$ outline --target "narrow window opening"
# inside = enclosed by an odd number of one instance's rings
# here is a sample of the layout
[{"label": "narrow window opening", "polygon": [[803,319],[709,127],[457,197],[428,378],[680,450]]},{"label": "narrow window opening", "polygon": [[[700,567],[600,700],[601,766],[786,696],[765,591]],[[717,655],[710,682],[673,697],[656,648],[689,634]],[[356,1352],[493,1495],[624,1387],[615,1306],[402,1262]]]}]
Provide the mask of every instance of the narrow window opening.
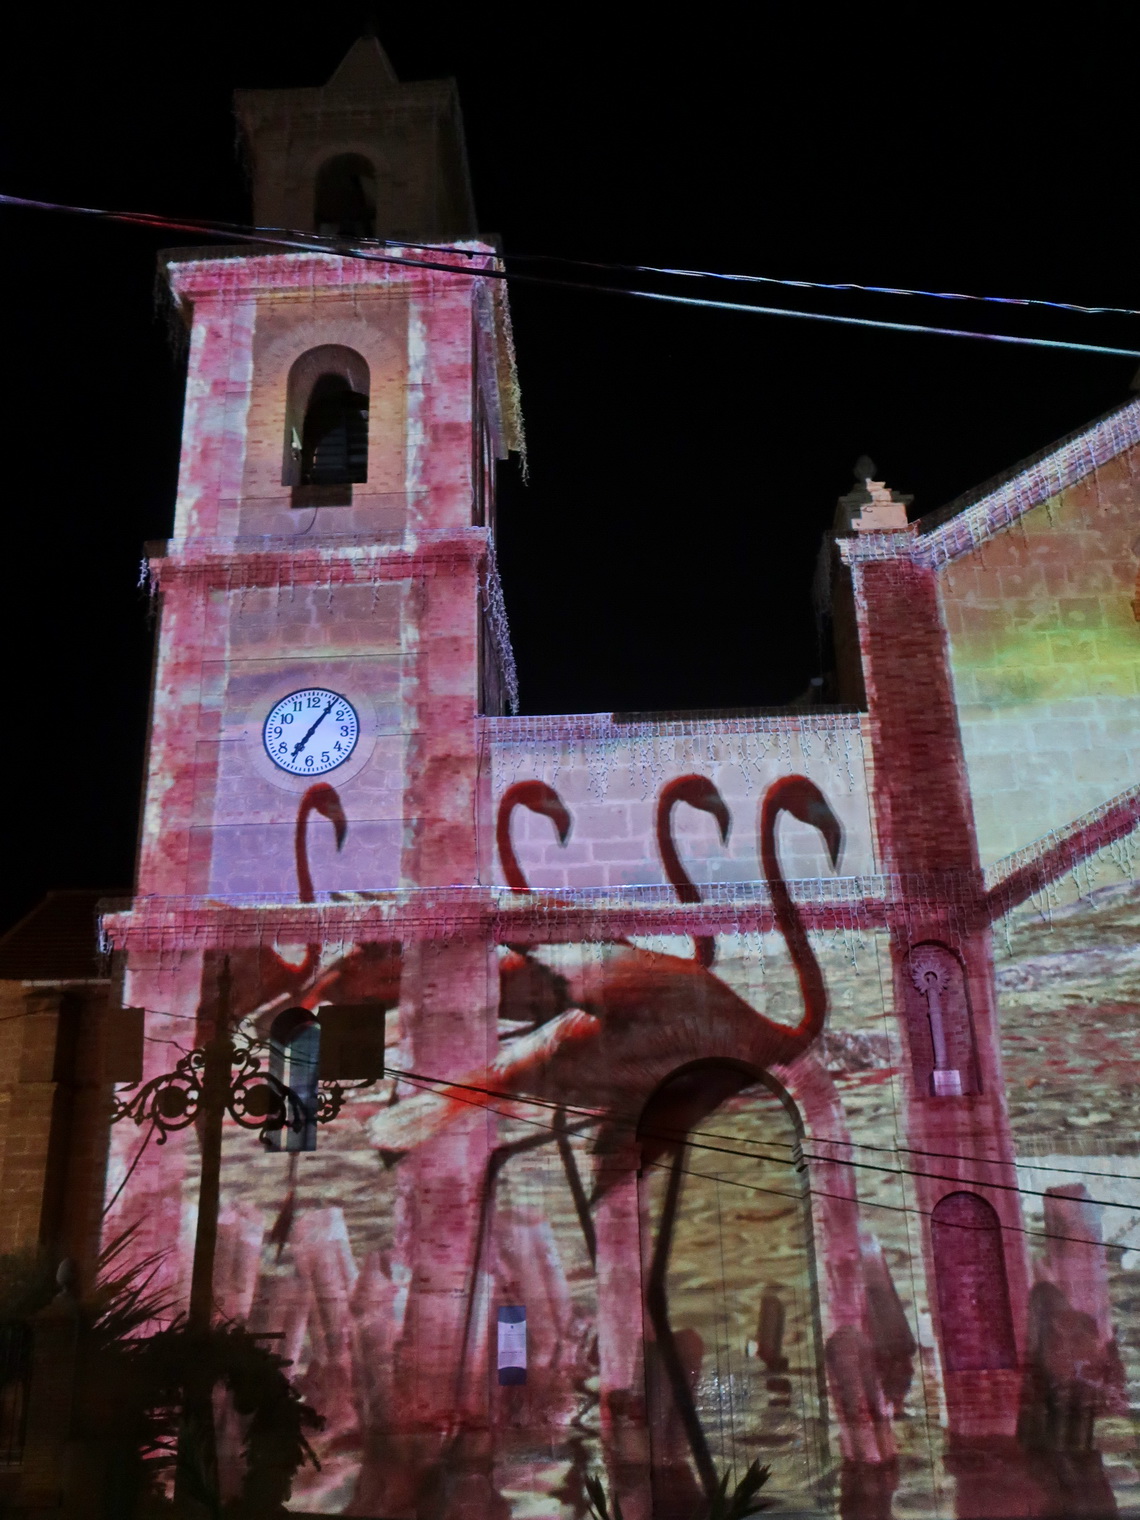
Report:
[{"label": "narrow window opening", "polygon": [[293,1007],[285,1010],[275,1018],[270,1028],[270,1073],[294,1092],[304,1118],[301,1129],[286,1127],[269,1135],[270,1148],[279,1151],[316,1151],[316,1119],[320,1057],[320,1025],[309,1010]]},{"label": "narrow window opening", "polygon": [[317,172],[315,206],[315,222],[318,233],[327,236],[373,239],[376,235],[376,181],[373,165],[361,155],[343,154],[326,161]]}]

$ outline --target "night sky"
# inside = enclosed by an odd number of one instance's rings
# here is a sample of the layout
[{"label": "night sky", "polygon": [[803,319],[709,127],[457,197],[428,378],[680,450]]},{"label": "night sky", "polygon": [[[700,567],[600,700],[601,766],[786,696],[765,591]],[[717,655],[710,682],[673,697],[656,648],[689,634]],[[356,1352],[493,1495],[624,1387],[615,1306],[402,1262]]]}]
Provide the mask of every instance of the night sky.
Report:
[{"label": "night sky", "polygon": [[[378,32],[401,79],[458,78],[480,221],[512,252],[1140,307],[1136,275],[1135,35],[1121,35],[1122,7],[1081,7],[1063,38],[1026,38],[1022,16],[1005,33],[954,6],[895,13],[896,22],[837,21],[832,8],[686,13],[690,29],[664,23],[660,8],[460,9],[379,7]],[[820,668],[808,590],[817,546],[858,455],[869,452],[889,483],[927,511],[1125,399],[1138,362],[669,307],[609,295],[517,286],[512,299],[532,475],[527,487],[509,465],[500,480],[500,555],[526,713],[770,705],[791,700]],[[0,351],[5,372],[5,856],[0,929],[54,886],[130,887],[142,771],[153,634],[135,577],[144,542],[170,532],[183,375],[154,304],[155,253],[172,240],[132,228],[0,208]],[[233,87],[319,84],[328,77],[366,19],[356,7],[229,4],[153,9],[29,6],[7,22],[0,76],[0,191],[61,202],[246,222],[250,213],[229,104]],[[918,299],[683,283],[665,288],[777,305],[1140,348],[1140,320]]]}]

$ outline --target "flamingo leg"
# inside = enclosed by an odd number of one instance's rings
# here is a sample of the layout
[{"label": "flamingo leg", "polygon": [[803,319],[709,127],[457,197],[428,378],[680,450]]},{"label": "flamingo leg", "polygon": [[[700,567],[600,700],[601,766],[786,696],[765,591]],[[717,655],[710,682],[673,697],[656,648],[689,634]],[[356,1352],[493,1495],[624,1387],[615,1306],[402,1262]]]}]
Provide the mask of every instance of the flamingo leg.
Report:
[{"label": "flamingo leg", "polygon": [[466,1298],[466,1305],[457,1372],[455,1407],[458,1412],[466,1375],[479,1282],[498,1178],[503,1166],[514,1156],[556,1141],[592,1263],[596,1263],[596,1237],[585,1194],[569,1144],[563,1113],[559,1111],[554,1132],[545,1131],[496,1147],[488,1158],[480,1191],[480,1209]]},{"label": "flamingo leg", "polygon": [[596,1232],[587,1197],[569,1141],[565,1125],[564,1110],[559,1109],[555,1121],[555,1136],[560,1158],[576,1211],[592,1266],[597,1267],[597,1249]]},{"label": "flamingo leg", "polygon": [[688,1439],[701,1482],[711,1503],[718,1490],[717,1475],[669,1319],[666,1278],[683,1177],[682,1163],[687,1147],[682,1143],[675,1147],[661,1220],[655,1245],[646,1292],[646,1304],[671,1392]]},{"label": "flamingo leg", "polygon": [[268,1243],[276,1246],[276,1260],[279,1265],[285,1248],[290,1238],[296,1211],[296,1192],[299,1152],[293,1151],[290,1155],[287,1177],[287,1191],[280,1210],[267,1238]]}]

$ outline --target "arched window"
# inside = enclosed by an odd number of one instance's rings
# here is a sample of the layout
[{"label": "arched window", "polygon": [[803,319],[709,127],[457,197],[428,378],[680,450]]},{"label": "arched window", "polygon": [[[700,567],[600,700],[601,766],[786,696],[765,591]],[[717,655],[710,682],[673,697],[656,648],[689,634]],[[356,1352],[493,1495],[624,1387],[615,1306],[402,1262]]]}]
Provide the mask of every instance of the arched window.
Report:
[{"label": "arched window", "polygon": [[272,1149],[284,1151],[315,1151],[317,1095],[320,1055],[320,1026],[311,1011],[294,1006],[277,1015],[270,1028],[270,1073],[293,1091],[307,1117],[301,1130],[286,1128],[270,1135]]},{"label": "arched window", "polygon": [[323,345],[302,355],[292,366],[287,385],[283,483],[302,490],[295,505],[344,504],[351,502],[351,486],[367,481],[368,463],[369,368],[361,355],[340,345]]},{"label": "arched window", "polygon": [[328,236],[371,238],[376,236],[376,185],[374,167],[365,157],[355,154],[342,154],[327,160],[319,169],[316,180],[314,221],[318,233]]},{"label": "arched window", "polygon": [[1016,1353],[1000,1226],[996,1211],[986,1200],[971,1192],[954,1192],[941,1198],[932,1213],[932,1243],[944,1364],[947,1372],[964,1372],[1015,1367]]}]

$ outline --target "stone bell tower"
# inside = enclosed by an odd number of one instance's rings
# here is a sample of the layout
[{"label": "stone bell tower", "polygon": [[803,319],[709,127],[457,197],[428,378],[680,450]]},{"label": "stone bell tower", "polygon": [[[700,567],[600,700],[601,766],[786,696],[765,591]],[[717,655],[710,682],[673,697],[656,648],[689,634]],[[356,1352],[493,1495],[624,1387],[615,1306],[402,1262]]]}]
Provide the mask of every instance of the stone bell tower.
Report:
[{"label": "stone bell tower", "polygon": [[[520,441],[506,301],[501,281],[478,277],[496,264],[494,247],[469,238],[424,269],[384,260],[397,250],[373,244],[314,251],[193,250],[166,255],[165,272],[192,337],[174,537],[151,566],[161,593],[161,629],[138,890],[161,896],[294,894],[293,832],[298,799],[318,776],[336,786],[350,820],[344,849],[312,862],[317,889],[392,888],[480,880],[473,831],[475,714],[503,709],[512,681],[493,557],[493,465]],[[316,228],[329,165],[354,154],[356,184],[378,231],[401,222],[412,237],[469,232],[472,215],[454,87],[450,83],[398,84],[375,38],[361,38],[323,89],[240,93],[237,108],[252,142],[257,219]],[[276,701],[300,690],[336,694],[356,716],[353,735],[321,731],[293,768],[266,745],[266,724]],[[352,737],[352,753],[343,759],[328,745]]]},{"label": "stone bell tower", "polygon": [[[174,1049],[212,1029],[222,957],[231,963],[231,1013],[265,1032],[276,1008],[295,1004],[315,985],[314,964],[341,989],[310,996],[315,1011],[337,1000],[376,1020],[369,1038],[382,1053],[396,1002],[403,1056],[422,1071],[458,1071],[495,1052],[498,982],[493,948],[483,939],[454,944],[431,909],[433,893],[490,882],[490,779],[479,741],[479,714],[502,712],[511,699],[514,674],[494,559],[494,466],[522,444],[508,312],[495,246],[476,236],[454,85],[398,83],[375,38],[361,38],[323,88],[241,92],[236,106],[251,148],[257,222],[323,233],[322,246],[202,248],[166,253],[162,267],[189,333],[189,361],[174,534],[149,559],[160,620],[136,894],[129,908],[103,920],[108,940],[125,964],[124,1004],[146,1010],[145,1079],[167,1072]],[[411,1430],[436,1428],[449,1384],[441,1369],[457,1343],[458,1256],[433,1221],[456,1213],[474,1219],[478,1138],[461,1133],[408,1168],[402,1213],[421,1285],[398,1348]],[[108,1230],[135,1225],[139,1252],[162,1251],[166,1283],[177,1302],[187,1292],[199,1151],[192,1127],[138,1158],[108,1217]],[[251,1217],[226,1189],[255,1163],[273,1167],[277,1201],[286,1190],[285,1157],[262,1156],[255,1137],[235,1126],[224,1131],[221,1216]],[[304,823],[317,784],[335,791],[344,827]],[[122,1123],[112,1131],[112,1175],[125,1174],[137,1141]],[[217,1282],[219,1304],[241,1314],[245,1290]],[[432,253],[368,239],[450,240]],[[323,1077],[361,1076],[325,1063]]]},{"label": "stone bell tower", "polygon": [[477,230],[466,158],[458,94],[453,80],[400,83],[376,37],[364,35],[354,44],[328,82],[317,88],[237,91],[235,105],[252,163],[254,219],[259,226],[281,227],[333,235],[437,241],[474,236]]}]

